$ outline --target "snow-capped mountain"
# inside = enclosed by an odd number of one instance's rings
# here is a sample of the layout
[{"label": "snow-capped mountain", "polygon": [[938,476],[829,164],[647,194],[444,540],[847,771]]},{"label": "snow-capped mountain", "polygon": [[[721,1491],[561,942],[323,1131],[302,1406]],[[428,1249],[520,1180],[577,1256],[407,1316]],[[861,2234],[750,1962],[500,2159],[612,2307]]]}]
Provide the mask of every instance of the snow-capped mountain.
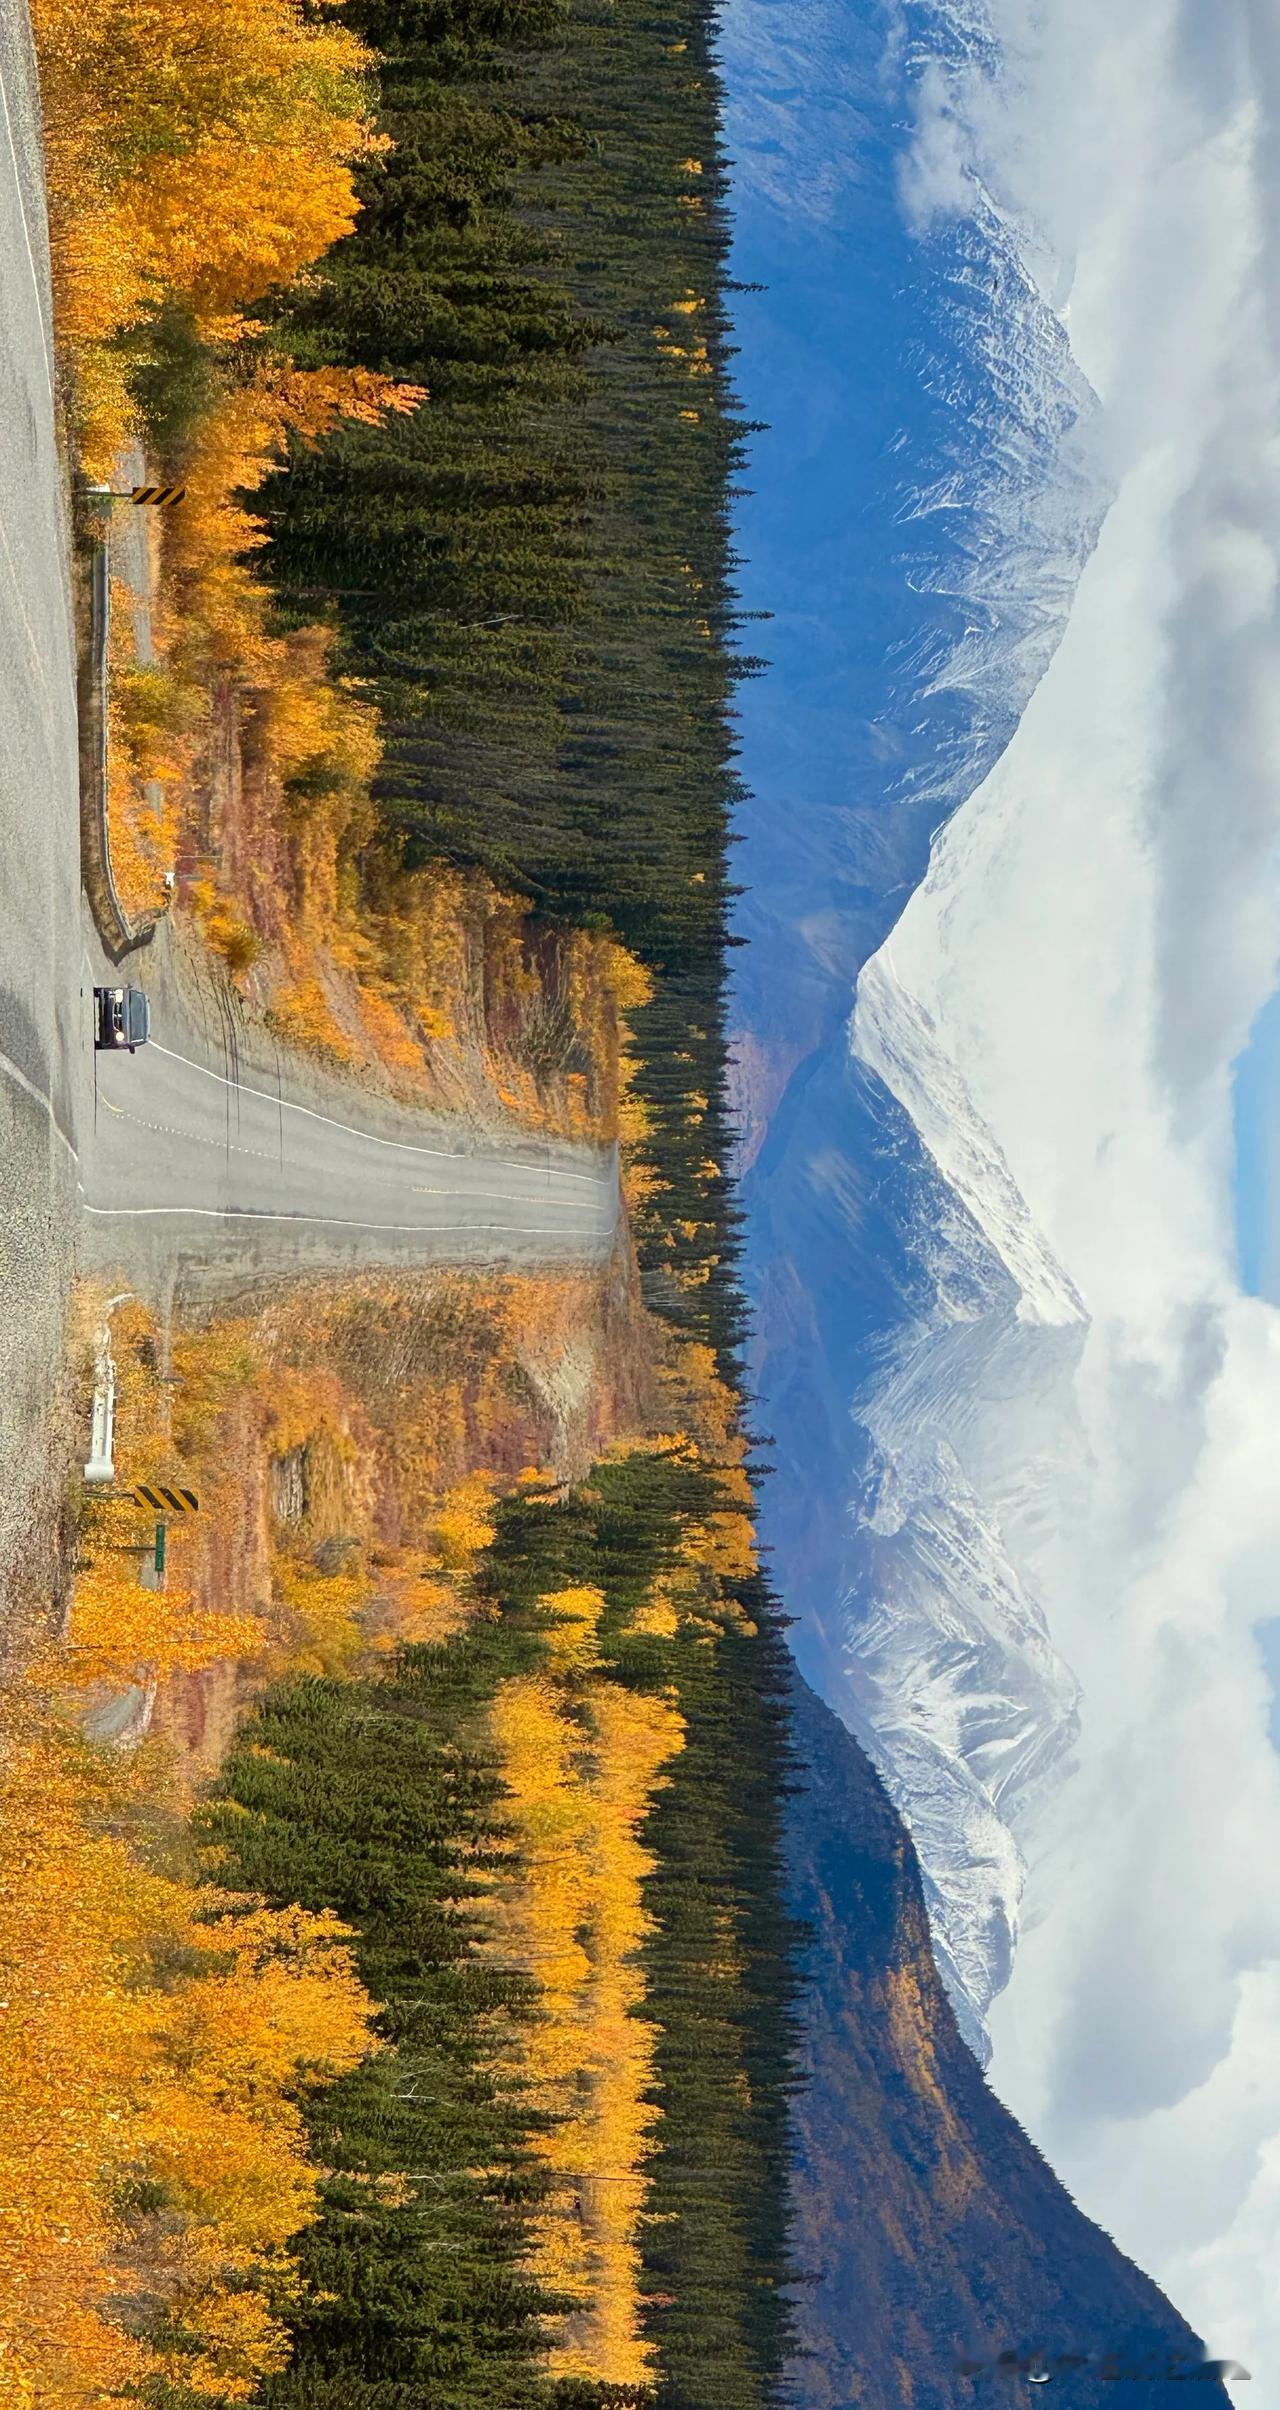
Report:
[{"label": "snow-capped mountain", "polygon": [[882,954],[863,970],[852,1028],[852,1051],[905,1111],[951,1197],[929,1229],[917,1226],[912,1240],[933,1281],[932,1299],[894,1335],[854,1413],[867,1439],[852,1580],[845,1600],[849,1642],[872,1686],[868,1714],[877,1757],[910,1823],[924,1864],[934,1928],[970,2039],[1009,1973],[1024,1869],[1019,1843],[1043,1784],[1063,1770],[1076,1734],[1077,1685],[1053,1649],[1040,1589],[1073,1473],[1083,1488],[1084,1444],[1074,1401],[1074,1377],[1088,1321],[1081,1300],[1032,1223],[1001,1154],[923,1012],[895,980]]},{"label": "snow-capped mountain", "polygon": [[[1063,0],[725,0],[743,278],[769,284],[739,305],[743,403],[776,431],[759,441],[737,519],[747,605],[773,609],[772,676],[742,690],[744,903],[737,1011],[758,1417],[775,1459],[762,1519],[804,1672],[877,1757],[921,1847],[934,1939],[970,2036],[1009,1966],[1024,1850],[1031,1866],[1016,1973],[991,2016],[997,2088],[1095,2217],[1176,2289],[1221,2348],[1279,2367],[1274,1999],[1280,1955],[1266,1870],[1280,1816],[1275,1734],[1275,1252],[1257,1244],[1273,1195],[1277,649],[1277,61],[1260,10]],[[826,1969],[837,2063],[852,2050],[867,1998]],[[835,1896],[863,1915],[867,1896],[816,1818]],[[815,2189],[821,2233],[840,2216],[839,2159],[826,2156]],[[1064,1654],[1085,1686],[1075,1751]]]},{"label": "snow-capped mountain", "polygon": [[804,1617],[797,1651],[878,1762],[920,1853],[940,1962],[971,2044],[985,2056],[982,2017],[1009,1974],[1023,1875],[1021,1840],[1044,1785],[1065,1769],[1076,1733],[1076,1683],[1055,1652],[1040,1597],[1065,1489],[1084,1456],[1072,1385],[1088,1322],[1078,1296],[1032,1226],[1001,1156],[922,1013],[881,968],[872,968],[847,1044],[814,1069],[759,1162],[752,1251],[764,1373],[779,1457],[770,1531],[791,1603]]},{"label": "snow-capped mountain", "polygon": [[744,898],[735,1000],[756,1390],[776,1465],[762,1517],[804,1671],[874,1752],[917,1839],[940,1959],[976,2048],[986,2007],[1008,1976],[1022,1878],[1021,1835],[1074,1738],[1075,1683],[1054,1652],[1044,1607],[1056,1536],[1082,1450],[1072,1391],[1086,1317],[928,1019],[876,957],[927,870],[937,834],[991,773],[1054,654],[1109,499],[1091,452],[1095,401],[1071,354],[1058,266],[985,175],[948,95],[994,93],[1002,67],[984,0],[731,0],[724,18],[742,247],[769,294],[754,301],[741,372],[745,407],[774,423],[740,514],[745,602],[769,607],[775,677],[743,691],[745,753],[755,796],[742,813]]},{"label": "snow-capped mountain", "polygon": [[964,177],[961,205],[948,209],[917,134],[923,97],[941,60],[995,75],[995,50],[976,0],[728,0],[723,21],[737,214],[744,265],[768,290],[742,303],[744,343],[735,371],[747,414],[768,420],[739,509],[743,601],[771,614],[766,646],[776,674],[743,691],[741,717],[756,803],[744,804],[742,933],[753,941],[736,966],[739,1025],[759,1049],[744,1106],[757,1127],[797,1063],[847,1021],[855,979],[927,871],[933,837],[999,758],[1056,646],[1106,501],[1092,440],[1096,398],[1076,364],[1058,308],[1057,266],[980,179]]},{"label": "snow-capped mountain", "polygon": [[877,1074],[906,1111],[934,1161],[1020,1286],[1019,1319],[1049,1324],[1079,1323],[1085,1313],[1081,1300],[1036,1227],[994,1138],[975,1112],[964,1082],[947,1054],[929,1012],[904,988],[893,968],[891,943],[865,964],[858,981],[852,1027],[852,1047],[859,1060]]}]

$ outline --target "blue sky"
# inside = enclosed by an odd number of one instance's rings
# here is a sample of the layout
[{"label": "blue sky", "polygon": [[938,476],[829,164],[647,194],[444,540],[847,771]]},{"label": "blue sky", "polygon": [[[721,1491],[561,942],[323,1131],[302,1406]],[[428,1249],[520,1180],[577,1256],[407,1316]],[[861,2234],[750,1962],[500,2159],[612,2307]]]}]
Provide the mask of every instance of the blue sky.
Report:
[{"label": "blue sky", "polygon": [[[730,155],[737,161],[738,273],[771,287],[739,301],[739,385],[749,415],[764,419],[738,521],[747,603],[779,614],[751,643],[776,666],[741,694],[744,771],[756,790],[740,859],[753,952],[736,960],[741,1016],[789,1057],[838,1046],[855,973],[917,887],[951,767],[1003,741],[974,698],[934,675],[948,649],[998,653],[1042,551],[1023,404],[1038,407],[1055,326],[1099,397],[1097,457],[1112,501],[1064,645],[977,810],[952,822],[951,875],[894,951],[1093,1321],[1087,1411],[1094,1485],[1086,1511],[1056,1502],[1064,1565],[1050,1628],[1087,1687],[1080,1768],[1066,1787],[1052,1879],[1030,1901],[994,2079],[1084,2203],[1224,2346],[1280,2369],[1280,2056],[1279,1780],[1262,1675],[1280,1677],[1280,1010],[1276,985],[1280,730],[1280,277],[1280,47],[1270,0],[849,0],[725,0]],[[788,1381],[762,1403],[766,1430],[804,1407],[805,1304],[821,1331],[822,1267],[803,1259],[791,1240]],[[967,483],[979,455],[1016,486],[1019,521]],[[985,335],[1006,423],[982,426]],[[993,78],[979,25],[1007,38],[1015,64]],[[913,41],[936,58],[904,100],[903,63]],[[810,1456],[797,1491],[828,1488],[829,1466]],[[901,161],[911,151],[917,208],[908,226]],[[1014,239],[982,255],[992,215]],[[1039,276],[1049,324],[1026,315]],[[849,1394],[829,1400],[836,1438]]]},{"label": "blue sky", "polygon": [[1247,1291],[1280,1305],[1280,995],[1278,991],[1259,1013],[1235,1072],[1236,1218],[1241,1283]]}]

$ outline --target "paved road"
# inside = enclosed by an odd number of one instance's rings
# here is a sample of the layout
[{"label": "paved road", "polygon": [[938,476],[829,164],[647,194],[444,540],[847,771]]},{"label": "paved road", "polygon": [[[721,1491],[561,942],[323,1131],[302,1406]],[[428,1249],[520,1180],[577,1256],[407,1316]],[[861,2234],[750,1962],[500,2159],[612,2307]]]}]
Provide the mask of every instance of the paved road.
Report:
[{"label": "paved road", "polygon": [[[515,1138],[494,1142],[450,1118],[408,1113],[276,1051],[262,1032],[238,1020],[235,1001],[192,955],[184,959],[168,927],[114,973],[101,963],[87,922],[82,970],[84,1027],[75,1116],[81,1159],[82,1261],[161,1290],[171,1279],[200,1290],[243,1287],[271,1274],[409,1262],[543,1263],[608,1255],[617,1233],[618,1189],[616,1153]],[[93,1055],[88,1038],[92,979],[124,976],[147,988],[152,1002],[152,1041],[133,1056]]]},{"label": "paved road", "polygon": [[235,1005],[209,974],[187,971],[168,928],[125,967],[153,996],[154,1043],[131,1058],[94,1056],[91,986],[112,976],[80,898],[74,646],[63,486],[55,442],[48,254],[35,73],[23,0],[0,0],[0,1597],[29,1543],[50,1483],[50,1453],[72,1265],[122,1274],[121,1284],[150,1290],[240,1288],[280,1274],[380,1264],[466,1262],[537,1264],[607,1255],[617,1231],[618,1185],[615,1153],[487,1139],[457,1123],[393,1110],[353,1083],[327,1079],[239,1025]]},{"label": "paved road", "polygon": [[48,261],[35,77],[24,7],[0,3],[0,1183],[0,1581],[21,1553],[29,1559],[37,1503],[48,1482],[50,1432],[72,1259],[75,1185],[68,1072],[78,1024],[79,919],[77,742],[73,647],[60,472],[54,437]]}]

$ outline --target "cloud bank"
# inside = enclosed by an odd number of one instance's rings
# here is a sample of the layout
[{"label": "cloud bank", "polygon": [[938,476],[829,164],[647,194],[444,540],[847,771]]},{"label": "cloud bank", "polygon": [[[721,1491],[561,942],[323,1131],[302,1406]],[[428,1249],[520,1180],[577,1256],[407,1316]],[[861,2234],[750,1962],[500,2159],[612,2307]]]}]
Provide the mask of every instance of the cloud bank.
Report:
[{"label": "cloud bank", "polygon": [[1239,1290],[1234,1236],[1231,1067],[1275,982],[1280,933],[1280,23],[1271,1],[994,0],[953,11],[952,65],[922,70],[901,199],[923,241],[941,214],[992,203],[1020,221],[1101,407],[1095,437],[1115,498],[1059,651],[998,768],[948,830],[888,949],[895,974],[929,1009],[1048,1241],[1078,1287],[1093,1321],[1079,1391],[1097,1470],[1089,1514],[1065,1539],[1050,1628],[1084,1690],[1081,1767],[1047,1813],[1028,1883],[1025,1935],[1009,1992],[993,2014],[994,2081],[1093,2216],[1164,2283],[1216,2352],[1241,2359],[1269,2399],[1280,2381],[1280,1764],[1266,1732],[1271,1699],[1254,1628],[1280,1611],[1280,1312]]}]

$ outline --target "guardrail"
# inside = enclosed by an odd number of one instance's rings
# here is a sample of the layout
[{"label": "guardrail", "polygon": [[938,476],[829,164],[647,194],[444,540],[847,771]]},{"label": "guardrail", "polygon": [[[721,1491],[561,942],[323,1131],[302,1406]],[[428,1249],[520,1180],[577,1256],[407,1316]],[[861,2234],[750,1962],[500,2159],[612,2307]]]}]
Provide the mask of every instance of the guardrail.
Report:
[{"label": "guardrail", "polygon": [[112,871],[109,820],[109,744],[108,665],[110,626],[110,524],[94,528],[90,534],[88,611],[82,617],[78,658],[81,852],[82,879],[104,949],[113,963],[152,940],[160,915],[152,913],[132,921],[120,900]]}]

